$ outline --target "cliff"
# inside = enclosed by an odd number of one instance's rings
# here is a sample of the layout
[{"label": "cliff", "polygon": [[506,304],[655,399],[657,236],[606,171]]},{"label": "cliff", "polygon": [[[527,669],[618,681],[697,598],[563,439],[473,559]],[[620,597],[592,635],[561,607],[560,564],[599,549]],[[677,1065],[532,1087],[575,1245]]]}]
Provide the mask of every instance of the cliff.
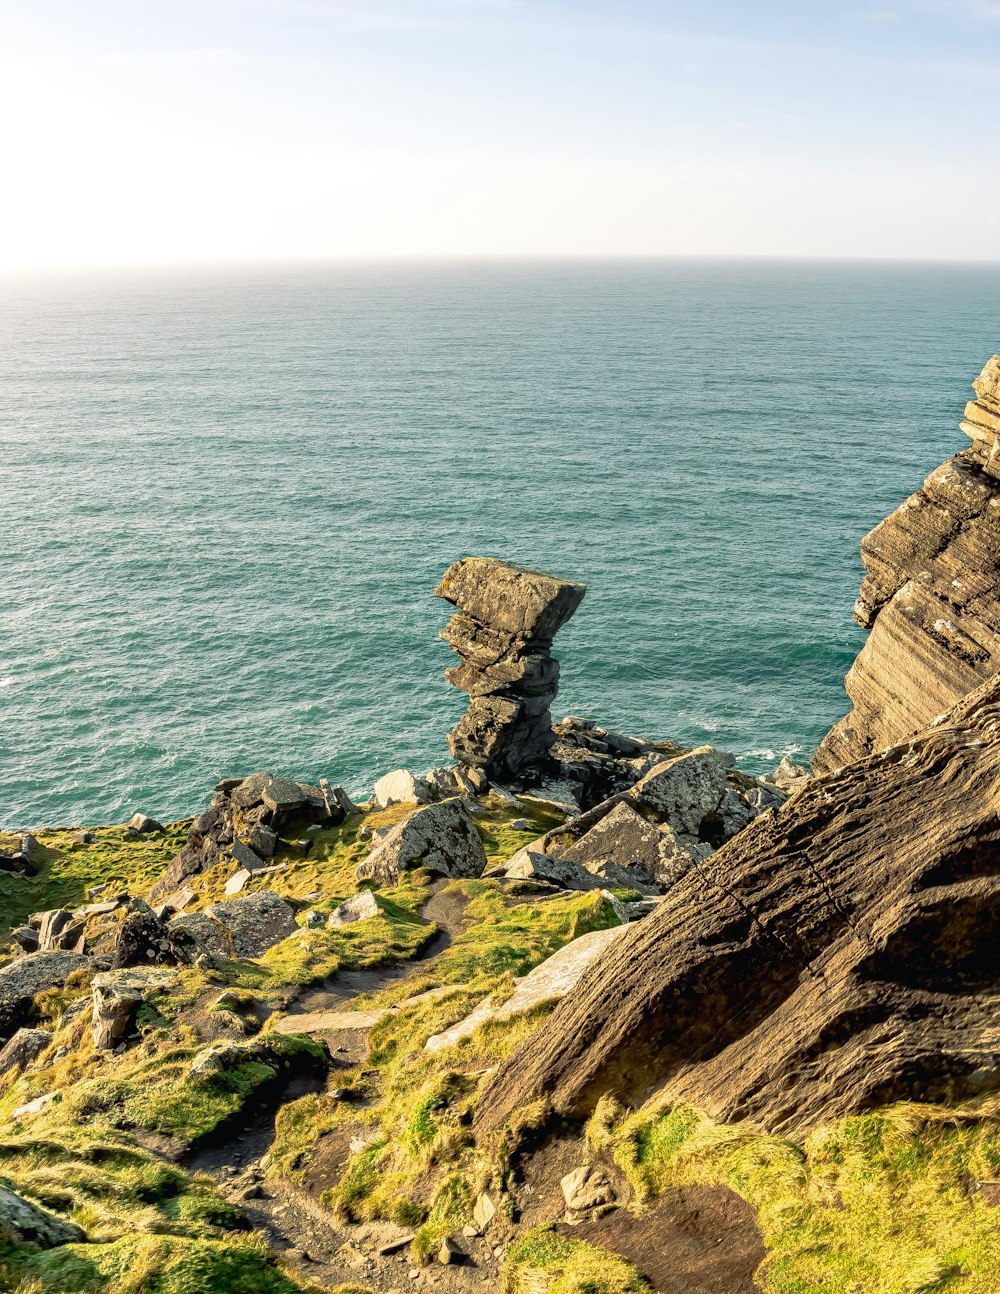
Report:
[{"label": "cliff", "polygon": [[1000,357],[994,355],[973,384],[978,399],[967,404],[962,428],[973,440],[973,445],[936,469],[914,493],[862,540],[861,553],[866,572],[854,610],[855,620],[871,632],[845,680],[854,709],[828,733],[812,760],[814,770],[823,774],[897,742],[925,726],[1000,667]]}]

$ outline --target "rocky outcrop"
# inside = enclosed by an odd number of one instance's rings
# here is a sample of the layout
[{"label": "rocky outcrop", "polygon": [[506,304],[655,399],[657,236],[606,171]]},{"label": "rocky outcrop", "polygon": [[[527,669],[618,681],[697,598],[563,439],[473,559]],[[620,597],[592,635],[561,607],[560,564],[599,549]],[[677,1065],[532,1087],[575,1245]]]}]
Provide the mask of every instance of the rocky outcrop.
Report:
[{"label": "rocky outcrop", "polygon": [[506,785],[537,778],[544,769],[553,740],[550,707],[558,691],[559,664],[551,655],[552,638],[578,608],[587,587],[492,558],[465,558],[449,567],[435,593],[458,607],[441,636],[461,658],[462,663],[446,671],[446,680],[470,695],[469,709],[447,738],[452,754],[461,764],[482,769],[490,779]]},{"label": "rocky outcrop", "polygon": [[92,982],[92,1038],[95,1051],[112,1050],[120,1046],[132,1030],[139,1007],[151,992],[168,988],[177,978],[171,971],[148,969],[144,970],[117,970],[96,975]]},{"label": "rocky outcrop", "polygon": [[496,1129],[529,1100],[546,1095],[558,1116],[585,1117],[605,1091],[634,1106],[657,1091],[666,1099],[695,1104],[720,1120],[748,1119],[793,1137],[834,1118],[897,1099],[954,1100],[1000,1089],[1000,967],[995,954],[1000,925],[1000,681],[994,678],[953,708],[944,720],[901,744],[803,786],[781,811],[764,814],[739,836],[681,877],[646,921],[631,927],[598,961],[540,1029],[487,1082],[476,1109],[479,1132]]},{"label": "rocky outcrop", "polygon": [[356,879],[386,886],[396,886],[403,871],[422,866],[437,875],[460,878],[480,877],[486,867],[486,856],[483,844],[472,818],[461,800],[451,799],[428,805],[412,813],[380,839],[371,852],[356,868]]},{"label": "rocky outcrop", "polygon": [[268,772],[260,772],[245,778],[225,779],[217,784],[209,809],[193,821],[185,845],[169,865],[165,874],[150,893],[154,901],[165,899],[186,880],[220,864],[227,864],[233,869],[252,870],[272,858],[277,848],[280,832],[290,825],[303,826],[309,824],[338,825],[355,807],[341,787],[331,787],[324,778],[318,788],[275,776]]},{"label": "rocky outcrop", "polygon": [[846,687],[854,709],[829,732],[812,760],[814,771],[828,772],[910,736],[1000,669],[1000,449],[1000,357],[994,355],[973,384],[978,399],[968,405],[962,427],[973,440],[973,447],[960,453],[933,472],[920,488],[864,538],[860,549],[866,572],[854,610],[855,620],[871,632],[847,676]]},{"label": "rocky outcrop", "polygon": [[5,1040],[20,1027],[31,1023],[34,995],[52,988],[63,986],[70,975],[80,970],[101,968],[94,961],[72,951],[37,952],[22,957],[0,969],[0,1041]]}]

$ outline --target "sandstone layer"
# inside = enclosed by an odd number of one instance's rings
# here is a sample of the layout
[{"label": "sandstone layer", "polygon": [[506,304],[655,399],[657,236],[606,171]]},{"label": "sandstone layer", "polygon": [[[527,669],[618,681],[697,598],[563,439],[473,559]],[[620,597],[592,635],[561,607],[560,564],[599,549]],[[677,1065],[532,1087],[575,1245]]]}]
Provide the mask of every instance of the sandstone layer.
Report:
[{"label": "sandstone layer", "polygon": [[509,784],[540,775],[554,740],[550,707],[558,691],[559,664],[551,655],[552,638],[574,613],[585,595],[586,586],[491,558],[470,557],[451,564],[434,593],[458,608],[440,635],[460,657],[462,663],[446,671],[446,680],[470,695],[468,711],[448,736],[450,753],[463,765],[482,769],[491,780]]},{"label": "sandstone layer", "polygon": [[910,736],[1000,668],[1000,357],[994,355],[973,384],[978,400],[968,403],[962,427],[974,444],[935,470],[918,490],[866,536],[860,549],[866,572],[854,610],[855,620],[871,632],[845,680],[854,709],[831,730],[812,759],[814,771],[828,772]]},{"label": "sandstone layer", "polygon": [[667,1099],[693,1103],[720,1120],[747,1119],[794,1137],[835,1118],[895,1099],[955,1100],[1000,1088],[1000,966],[995,953],[1000,920],[1000,679],[991,679],[953,708],[945,720],[895,747],[808,783],[779,811],[770,811],[676,882],[651,916],[625,933],[586,974],[545,1023],[488,1082],[476,1110],[479,1131],[497,1129],[530,1099],[545,1096],[557,1115],[584,1118],[607,1091],[633,1106],[658,1091]]}]

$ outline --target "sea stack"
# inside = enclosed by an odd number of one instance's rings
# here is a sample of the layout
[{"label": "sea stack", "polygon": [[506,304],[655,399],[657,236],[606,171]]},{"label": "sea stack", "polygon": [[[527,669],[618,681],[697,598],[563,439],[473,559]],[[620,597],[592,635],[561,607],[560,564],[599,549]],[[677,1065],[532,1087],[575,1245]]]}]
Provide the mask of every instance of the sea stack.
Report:
[{"label": "sea stack", "polygon": [[1000,356],[993,356],[973,384],[977,399],[967,405],[962,428],[974,442],[934,471],[920,488],[864,538],[860,549],[866,571],[853,617],[872,632],[847,675],[846,688],[854,707],[826,736],[811,762],[816,773],[828,773],[866,755],[906,740],[1000,669]]},{"label": "sea stack", "polygon": [[469,557],[451,564],[434,593],[458,608],[440,635],[460,657],[462,663],[445,671],[446,680],[470,695],[468,711],[448,736],[450,752],[460,764],[481,769],[490,780],[503,784],[530,781],[542,772],[554,739],[550,707],[558,691],[559,663],[551,655],[552,638],[574,613],[585,595],[586,586],[493,558]]}]

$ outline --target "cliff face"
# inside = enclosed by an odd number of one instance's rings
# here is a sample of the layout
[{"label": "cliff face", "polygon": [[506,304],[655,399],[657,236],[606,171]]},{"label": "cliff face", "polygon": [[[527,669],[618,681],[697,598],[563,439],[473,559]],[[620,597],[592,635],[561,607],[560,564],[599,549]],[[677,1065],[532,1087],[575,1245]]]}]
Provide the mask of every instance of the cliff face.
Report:
[{"label": "cliff face", "polygon": [[499,1127],[529,1100],[546,1095],[558,1115],[584,1118],[606,1091],[635,1107],[654,1092],[700,1107],[720,1120],[745,1119],[794,1137],[835,1118],[895,1099],[957,1099],[1000,1087],[1000,972],[994,952],[1000,921],[1000,681],[992,679],[954,708],[945,722],[917,734],[912,741],[811,782],[778,811],[768,812],[675,884],[654,914],[615,943],[534,1035],[490,1079],[477,1106],[476,1123],[485,1132]]},{"label": "cliff face", "polygon": [[866,572],[854,610],[855,620],[872,632],[847,676],[846,687],[855,708],[827,734],[812,761],[816,772],[824,774],[910,736],[1000,668],[1000,356],[993,356],[973,385],[978,399],[968,404],[962,427],[974,444],[941,466],[910,497],[863,540],[861,550]]}]

